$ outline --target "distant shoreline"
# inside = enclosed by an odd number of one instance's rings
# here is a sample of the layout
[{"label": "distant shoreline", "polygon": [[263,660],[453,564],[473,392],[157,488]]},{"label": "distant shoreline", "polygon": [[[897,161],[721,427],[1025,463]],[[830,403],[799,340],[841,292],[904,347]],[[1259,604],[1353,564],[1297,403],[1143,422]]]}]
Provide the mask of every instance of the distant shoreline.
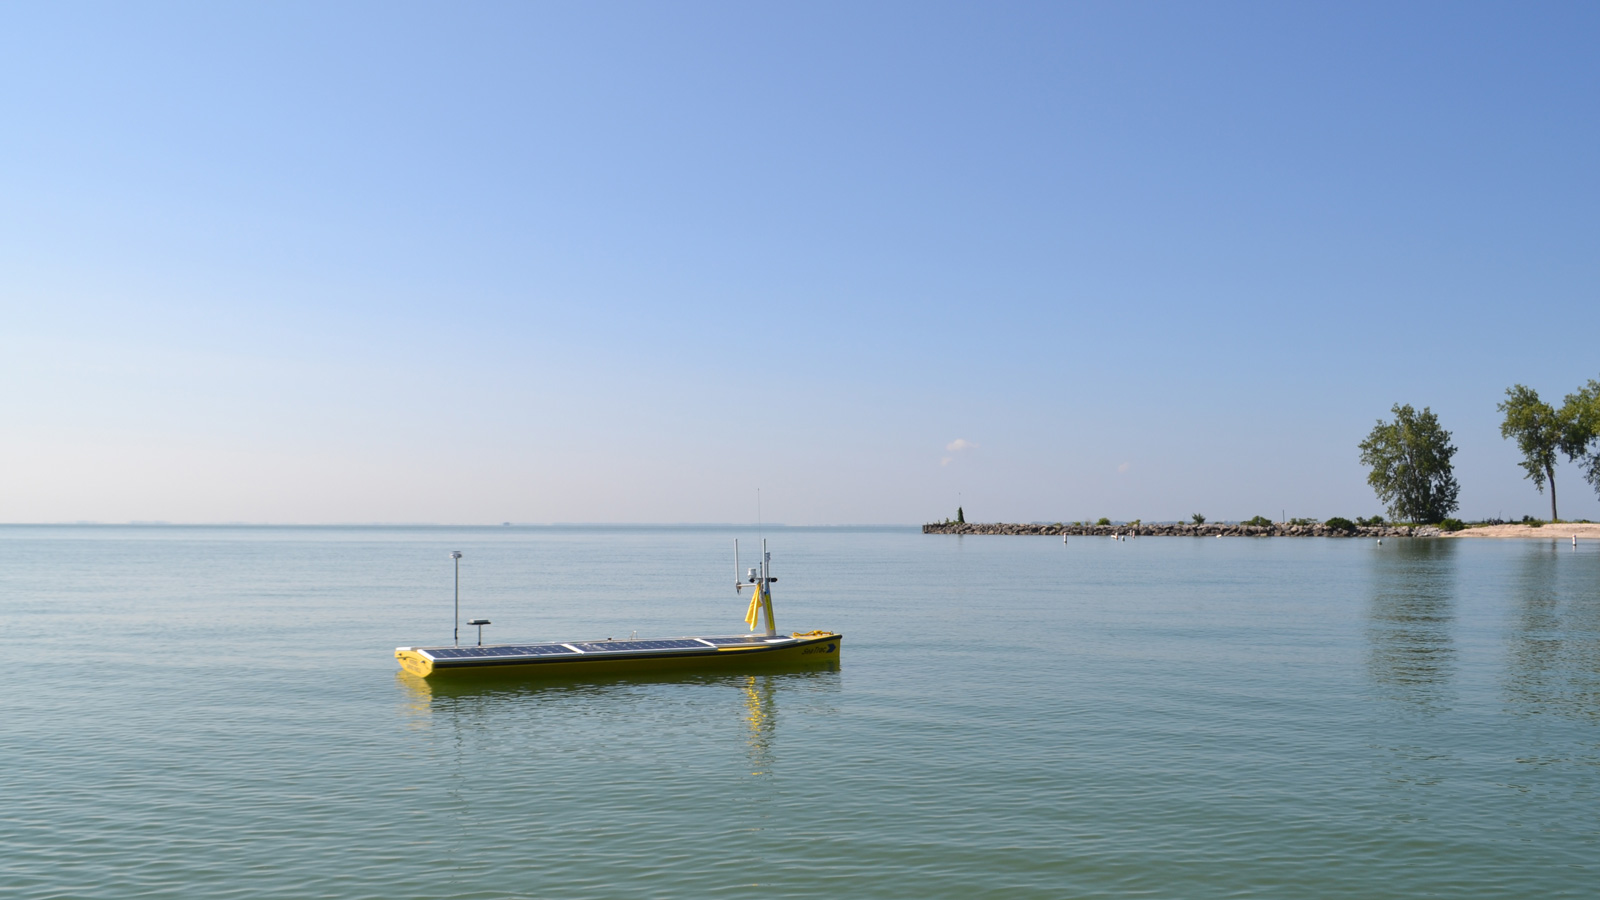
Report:
[{"label": "distant shoreline", "polygon": [[1216,523],[1198,525],[1175,523],[1168,524],[1102,525],[983,523],[932,523],[921,526],[924,534],[1050,536],[1145,536],[1212,537],[1216,536],[1269,537],[1380,538],[1384,537],[1534,539],[1568,541],[1575,537],[1581,540],[1600,540],[1600,523],[1563,523],[1538,525],[1510,524],[1470,527],[1457,532],[1444,532],[1436,526],[1359,526],[1353,531],[1331,529],[1321,524],[1301,525],[1278,523],[1268,526]]},{"label": "distant shoreline", "polygon": [[1305,525],[1282,523],[1265,526],[1220,523],[1192,524],[1140,524],[1106,525],[975,523],[932,523],[922,526],[923,534],[990,535],[1109,536],[1114,535],[1196,537],[1319,537],[1340,538],[1439,537],[1443,533],[1435,526],[1359,526],[1353,531],[1334,530],[1321,524]]},{"label": "distant shoreline", "polygon": [[1511,538],[1556,540],[1569,541],[1575,536],[1583,540],[1600,539],[1600,523],[1577,523],[1555,522],[1536,527],[1520,524],[1508,524],[1473,527],[1444,536],[1455,538]]}]

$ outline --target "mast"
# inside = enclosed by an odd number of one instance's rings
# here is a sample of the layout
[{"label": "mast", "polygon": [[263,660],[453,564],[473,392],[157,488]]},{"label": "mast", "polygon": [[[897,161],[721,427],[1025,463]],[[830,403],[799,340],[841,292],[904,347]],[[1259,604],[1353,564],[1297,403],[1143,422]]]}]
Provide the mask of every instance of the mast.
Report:
[{"label": "mast", "polygon": [[752,629],[756,628],[756,623],[764,614],[767,637],[776,637],[777,633],[770,585],[778,580],[771,575],[771,555],[768,551],[766,539],[762,539],[762,551],[759,566],[750,568],[747,574],[741,578],[738,569],[738,542],[736,538],[734,542],[735,554],[735,593],[741,593],[743,587],[747,585],[755,588],[757,592],[747,612],[746,620]]},{"label": "mast", "polygon": [[764,603],[766,630],[768,638],[777,636],[771,592],[771,584],[777,579],[770,577],[770,554],[767,550],[767,542],[762,538],[761,577]]}]

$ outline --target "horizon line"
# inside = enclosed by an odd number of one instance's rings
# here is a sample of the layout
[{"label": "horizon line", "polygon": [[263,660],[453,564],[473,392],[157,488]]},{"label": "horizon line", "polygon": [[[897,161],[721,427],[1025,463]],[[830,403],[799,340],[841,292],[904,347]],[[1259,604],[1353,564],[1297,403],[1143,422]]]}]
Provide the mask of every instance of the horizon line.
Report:
[{"label": "horizon line", "polygon": [[404,528],[427,527],[454,528],[494,528],[517,527],[540,528],[573,527],[620,527],[687,528],[723,527],[730,528],[844,528],[867,527],[921,527],[922,523],[848,523],[816,524],[712,522],[502,522],[498,523],[426,522],[322,522],[179,521],[153,520],[108,521],[77,520],[49,522],[0,522],[0,527],[316,527],[385,527]]}]

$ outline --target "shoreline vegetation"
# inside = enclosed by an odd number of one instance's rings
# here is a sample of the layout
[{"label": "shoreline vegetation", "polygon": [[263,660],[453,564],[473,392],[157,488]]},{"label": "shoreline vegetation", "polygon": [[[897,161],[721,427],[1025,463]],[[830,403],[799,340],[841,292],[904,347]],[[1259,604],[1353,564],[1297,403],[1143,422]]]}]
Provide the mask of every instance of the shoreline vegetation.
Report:
[{"label": "shoreline vegetation", "polygon": [[1338,537],[1342,538],[1435,537],[1444,533],[1436,526],[1395,525],[1357,526],[1347,530],[1321,524],[1273,523],[1261,524],[1239,523],[1151,523],[1133,522],[1118,524],[1059,523],[1042,524],[945,522],[923,524],[923,534],[992,535],[1145,536],[1211,537],[1222,536],[1261,537]]},{"label": "shoreline vegetation", "polygon": [[1054,536],[1082,536],[1271,537],[1383,538],[1388,537],[1447,538],[1529,538],[1566,541],[1574,537],[1585,540],[1600,540],[1600,523],[1576,522],[1557,522],[1538,524],[1513,523],[1466,526],[1457,531],[1447,531],[1433,525],[1397,525],[1359,526],[1349,529],[1330,527],[1323,523],[1273,523],[1265,525],[1238,523],[1150,523],[1134,522],[1119,524],[1056,523],[1046,524],[944,522],[923,524],[923,534]]},{"label": "shoreline vegetation", "polygon": [[[1370,469],[1367,480],[1393,520],[1439,524],[1444,532],[1460,532],[1467,526],[1451,516],[1459,507],[1460,486],[1454,476],[1452,460],[1458,450],[1434,413],[1426,406],[1419,412],[1409,404],[1396,404],[1391,409],[1394,421],[1379,419],[1370,434],[1358,444],[1360,463]],[[1496,406],[1505,415],[1500,428],[1502,439],[1515,440],[1523,458],[1519,465],[1541,495],[1549,487],[1550,523],[1560,522],[1556,496],[1555,473],[1559,455],[1580,466],[1591,486],[1600,494],[1600,380],[1593,380],[1567,397],[1559,409],[1541,400],[1537,391],[1519,383],[1506,390],[1506,400]],[[1495,520],[1477,524],[1492,526],[1511,524]],[[1526,516],[1520,524],[1541,526]]]},{"label": "shoreline vegetation", "polygon": [[1560,521],[1556,501],[1555,468],[1560,455],[1584,468],[1585,478],[1600,496],[1600,382],[1597,378],[1567,397],[1559,409],[1541,400],[1536,391],[1521,384],[1511,386],[1497,409],[1505,415],[1500,430],[1503,439],[1515,439],[1524,458],[1519,464],[1541,495],[1549,487],[1551,518],[1547,523],[1525,515],[1519,523],[1497,518],[1468,523],[1452,517],[1459,506],[1460,485],[1455,478],[1452,460],[1458,449],[1431,409],[1396,403],[1391,409],[1393,421],[1379,420],[1359,446],[1361,464],[1369,468],[1368,483],[1391,517],[1316,519],[1298,518],[1276,523],[1258,515],[1247,521],[1208,523],[1205,516],[1196,512],[1189,523],[1112,522],[1109,518],[1074,523],[968,523],[960,506],[954,519],[922,525],[923,534],[1072,536],[1303,537],[1358,538],[1408,537],[1475,537],[1556,540],[1600,539],[1600,523]]}]

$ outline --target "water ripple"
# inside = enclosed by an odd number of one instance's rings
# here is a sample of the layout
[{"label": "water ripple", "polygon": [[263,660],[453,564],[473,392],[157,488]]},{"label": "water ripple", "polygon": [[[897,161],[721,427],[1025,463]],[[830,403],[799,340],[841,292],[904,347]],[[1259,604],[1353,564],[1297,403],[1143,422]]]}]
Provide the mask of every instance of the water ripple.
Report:
[{"label": "water ripple", "polygon": [[[794,627],[836,626],[848,632],[843,666],[804,673],[441,685],[396,673],[388,648],[438,636],[449,580],[438,549],[467,548],[473,609],[488,609],[508,640],[729,629],[743,609],[719,581],[725,536],[711,531],[455,529],[42,529],[0,528],[0,622],[13,638],[1,744],[0,882],[9,897],[902,897],[1451,897],[1586,896],[1600,841],[1600,606],[1593,601],[1600,556],[1527,542],[1186,542],[927,537],[907,531],[779,532],[780,612]],[[622,555],[633,573],[596,585],[591,576]]]}]

